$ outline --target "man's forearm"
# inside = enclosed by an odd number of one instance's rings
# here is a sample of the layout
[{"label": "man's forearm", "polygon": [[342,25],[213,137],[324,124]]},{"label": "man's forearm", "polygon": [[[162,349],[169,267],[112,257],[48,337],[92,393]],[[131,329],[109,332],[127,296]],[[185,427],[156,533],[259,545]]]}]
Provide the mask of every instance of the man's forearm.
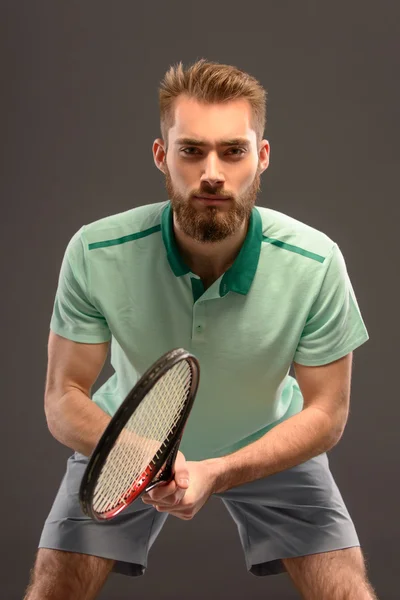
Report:
[{"label": "man's forearm", "polygon": [[70,448],[87,456],[91,454],[104,431],[111,419],[111,417],[100,408],[85,394],[77,389],[67,392],[61,399],[49,399],[47,402],[46,416],[49,429],[53,436],[60,442]]},{"label": "man's forearm", "polygon": [[334,427],[331,417],[320,409],[313,407],[309,407],[276,426],[255,442],[229,455],[209,460],[210,467],[214,470],[215,480],[214,493],[219,493],[236,486],[269,476],[302,463],[330,449],[339,441],[343,428]]}]

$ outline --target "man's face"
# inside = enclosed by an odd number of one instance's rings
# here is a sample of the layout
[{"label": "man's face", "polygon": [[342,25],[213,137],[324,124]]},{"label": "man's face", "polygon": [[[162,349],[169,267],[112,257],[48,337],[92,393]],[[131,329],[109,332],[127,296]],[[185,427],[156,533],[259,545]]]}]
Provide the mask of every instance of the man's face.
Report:
[{"label": "man's face", "polygon": [[[169,131],[167,156],[163,165],[166,178],[166,188],[178,226],[187,235],[200,242],[214,242],[222,240],[236,232],[243,222],[249,218],[260,188],[260,174],[268,165],[269,142],[263,140],[261,153],[257,146],[256,133],[251,127],[251,109],[247,100],[238,100],[227,103],[203,104],[186,97],[178,97],[175,106],[175,124]],[[208,201],[201,199],[206,194]]]}]

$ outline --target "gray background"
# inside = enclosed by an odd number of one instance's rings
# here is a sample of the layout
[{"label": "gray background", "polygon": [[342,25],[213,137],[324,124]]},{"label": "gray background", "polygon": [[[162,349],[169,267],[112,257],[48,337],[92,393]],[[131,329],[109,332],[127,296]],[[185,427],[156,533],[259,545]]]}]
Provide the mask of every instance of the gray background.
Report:
[{"label": "gray background", "polygon": [[[398,267],[399,63],[399,30],[400,8],[399,2],[310,2],[289,0],[254,2],[154,2],[146,5],[117,1],[4,1],[0,2],[1,78],[1,177],[2,387],[1,454],[2,458],[1,597],[10,600],[20,599],[26,586],[41,530],[72,451],[58,443],[47,430],[43,408],[48,328],[62,255],[72,234],[83,224],[138,205],[166,200],[163,176],[154,166],[150,146],[159,133],[157,85],[169,65],[183,59],[185,65],[201,57],[238,66],[259,78],[269,93],[267,136],[271,144],[271,165],[261,178],[263,186],[258,204],[279,210],[324,231],[341,246],[371,340],[355,352],[351,413],[344,437],[329,455],[332,471],[356,524],[372,580],[381,599],[398,599],[399,471],[397,354],[399,325]],[[212,498],[192,522],[170,517],[152,551],[146,576],[136,579],[111,575],[100,597],[116,600],[135,597],[164,599],[249,598],[298,599],[286,574],[260,579],[247,574],[236,528],[218,499]]]}]

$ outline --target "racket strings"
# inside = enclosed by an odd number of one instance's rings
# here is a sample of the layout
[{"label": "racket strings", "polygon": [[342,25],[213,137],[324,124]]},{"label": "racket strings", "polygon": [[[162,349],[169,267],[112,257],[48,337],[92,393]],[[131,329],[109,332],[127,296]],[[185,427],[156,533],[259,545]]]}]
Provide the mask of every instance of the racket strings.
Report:
[{"label": "racket strings", "polygon": [[[114,497],[111,501],[123,501],[123,496],[129,492],[129,488],[143,472],[152,460],[157,460],[162,437],[168,438],[168,433],[160,427],[163,422],[158,415],[163,415],[167,419],[171,418],[165,408],[171,407],[171,402],[168,406],[168,393],[162,394],[159,385],[142,402],[135,414],[126,425],[113,448],[102,472],[102,483],[101,497],[108,510],[110,502],[110,491],[114,491]],[[146,406],[158,407],[159,413],[151,414],[148,409],[146,413]],[[131,467],[128,473],[127,464]],[[100,488],[100,480],[97,487]],[[153,416],[152,422],[149,420]]]},{"label": "racket strings", "polygon": [[[160,444],[156,437],[152,437],[152,430],[158,431],[150,423],[145,421],[145,408],[150,402],[152,406],[158,401],[159,410],[162,410],[158,396],[155,400],[153,389],[141,403],[134,414],[125,426],[110,453],[100,476],[95,494],[96,500],[104,504],[96,510],[107,510],[114,507],[115,502],[120,502],[129,491],[130,487],[140,476],[149,464],[158,454]],[[148,410],[147,418],[151,417]],[[151,452],[148,445],[152,445]],[[127,469],[128,465],[130,469],[128,473]]]},{"label": "racket strings", "polygon": [[186,360],[182,360],[164,374],[143,399],[128,421],[118,437],[105,462],[96,485],[93,500],[93,508],[100,514],[117,506],[128,496],[135,484],[143,475],[148,466],[156,461],[167,445],[179,421],[190,391],[192,376],[190,364]]}]

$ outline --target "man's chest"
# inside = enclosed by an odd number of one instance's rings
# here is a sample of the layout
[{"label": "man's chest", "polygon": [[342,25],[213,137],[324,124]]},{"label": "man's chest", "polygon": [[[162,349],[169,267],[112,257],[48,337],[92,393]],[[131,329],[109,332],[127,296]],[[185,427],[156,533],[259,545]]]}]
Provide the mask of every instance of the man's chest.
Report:
[{"label": "man's chest", "polygon": [[291,363],[301,334],[303,319],[300,311],[295,314],[279,299],[272,296],[260,303],[257,295],[242,295],[231,292],[221,298],[207,298],[207,292],[194,303],[191,289],[182,290],[178,294],[166,289],[146,294],[143,289],[130,294],[117,296],[103,303],[103,310],[113,337],[129,361],[141,371],[165,352],[174,348],[183,347],[199,356],[218,357],[219,368],[237,373],[252,372],[255,376],[266,369],[280,372],[286,370]]}]

